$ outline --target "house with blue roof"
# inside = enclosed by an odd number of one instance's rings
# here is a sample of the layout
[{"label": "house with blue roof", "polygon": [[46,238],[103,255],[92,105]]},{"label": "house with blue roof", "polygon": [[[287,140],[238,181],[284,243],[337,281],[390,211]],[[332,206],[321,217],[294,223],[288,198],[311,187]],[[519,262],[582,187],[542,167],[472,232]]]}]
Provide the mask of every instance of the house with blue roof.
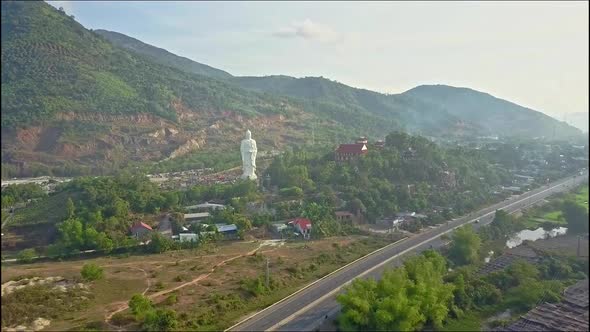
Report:
[{"label": "house with blue roof", "polygon": [[225,239],[233,239],[238,237],[238,229],[236,225],[234,224],[216,224],[217,230],[219,233],[223,235]]}]

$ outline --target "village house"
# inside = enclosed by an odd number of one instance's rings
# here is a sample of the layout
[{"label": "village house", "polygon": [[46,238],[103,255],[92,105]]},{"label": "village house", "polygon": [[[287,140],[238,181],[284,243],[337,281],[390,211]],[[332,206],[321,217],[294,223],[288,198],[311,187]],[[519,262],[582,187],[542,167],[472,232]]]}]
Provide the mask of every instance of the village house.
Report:
[{"label": "village house", "polygon": [[335,152],[335,161],[343,162],[344,161],[349,161],[354,160],[361,156],[366,154],[368,151],[366,144],[362,143],[357,143],[353,144],[340,144],[338,148]]},{"label": "village house", "polygon": [[280,234],[284,231],[290,228],[289,227],[287,224],[283,223],[273,223],[271,226],[272,231],[278,234]]},{"label": "village house", "polygon": [[292,226],[295,230],[297,232],[302,235],[304,239],[309,239],[311,234],[311,230],[312,224],[310,220],[306,218],[296,218],[296,219],[289,221],[288,224]]},{"label": "village house", "polygon": [[335,214],[336,220],[341,223],[345,223],[352,224],[357,222],[357,220],[356,216],[352,213],[348,211],[336,211]]},{"label": "village house", "polygon": [[150,226],[142,222],[137,222],[131,226],[130,231],[133,237],[137,238],[138,239],[146,239],[153,230]]},{"label": "village house", "polygon": [[225,205],[221,204],[218,204],[207,202],[204,203],[190,206],[186,206],[185,209],[190,210],[208,211],[217,210],[221,210],[225,209]]},{"label": "village house", "polygon": [[198,241],[198,235],[194,233],[179,233],[178,235],[180,243],[181,242],[189,242],[193,241],[194,242]]},{"label": "village house", "polygon": [[368,140],[367,137],[363,137],[365,136],[361,137],[360,137],[356,140],[356,144],[363,144],[367,145],[368,144]]},{"label": "village house", "polygon": [[222,234],[223,235],[225,239],[233,239],[237,238],[238,234],[238,229],[236,225],[234,224],[227,225],[225,224],[218,224],[214,226],[216,226],[218,233]]},{"label": "village house", "polygon": [[184,214],[184,220],[192,224],[198,223],[206,219],[210,216],[210,213],[208,212],[199,212],[195,213],[192,213]]}]

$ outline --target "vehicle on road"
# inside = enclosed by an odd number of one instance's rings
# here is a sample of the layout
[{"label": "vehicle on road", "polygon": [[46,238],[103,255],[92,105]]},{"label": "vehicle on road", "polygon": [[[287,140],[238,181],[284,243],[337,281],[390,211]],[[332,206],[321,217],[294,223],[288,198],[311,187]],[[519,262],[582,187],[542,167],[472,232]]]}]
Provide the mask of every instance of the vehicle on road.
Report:
[{"label": "vehicle on road", "polygon": [[479,223],[480,221],[480,219],[476,219],[475,222],[475,223]]}]

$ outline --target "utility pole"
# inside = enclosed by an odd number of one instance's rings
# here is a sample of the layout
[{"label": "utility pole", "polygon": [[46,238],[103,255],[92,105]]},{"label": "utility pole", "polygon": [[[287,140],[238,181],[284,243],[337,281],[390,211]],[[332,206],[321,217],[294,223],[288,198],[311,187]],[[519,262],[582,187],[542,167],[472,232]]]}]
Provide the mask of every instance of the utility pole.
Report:
[{"label": "utility pole", "polygon": [[269,288],[269,258],[266,258],[266,267],[265,280],[265,284],[268,291]]}]

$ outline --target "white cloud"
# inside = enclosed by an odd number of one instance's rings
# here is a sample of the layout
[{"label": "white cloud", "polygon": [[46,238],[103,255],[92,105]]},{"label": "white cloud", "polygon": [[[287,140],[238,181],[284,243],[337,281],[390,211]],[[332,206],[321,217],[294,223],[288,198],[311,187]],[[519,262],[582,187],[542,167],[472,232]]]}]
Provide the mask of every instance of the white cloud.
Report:
[{"label": "white cloud", "polygon": [[45,1],[49,4],[59,9],[61,6],[68,15],[72,15],[73,13],[73,6],[74,2],[72,1]]},{"label": "white cloud", "polygon": [[274,32],[272,36],[283,38],[301,38],[311,40],[330,41],[336,39],[338,35],[334,30],[327,26],[318,23],[312,22],[309,18],[301,22],[292,22],[289,26],[283,27]]}]

